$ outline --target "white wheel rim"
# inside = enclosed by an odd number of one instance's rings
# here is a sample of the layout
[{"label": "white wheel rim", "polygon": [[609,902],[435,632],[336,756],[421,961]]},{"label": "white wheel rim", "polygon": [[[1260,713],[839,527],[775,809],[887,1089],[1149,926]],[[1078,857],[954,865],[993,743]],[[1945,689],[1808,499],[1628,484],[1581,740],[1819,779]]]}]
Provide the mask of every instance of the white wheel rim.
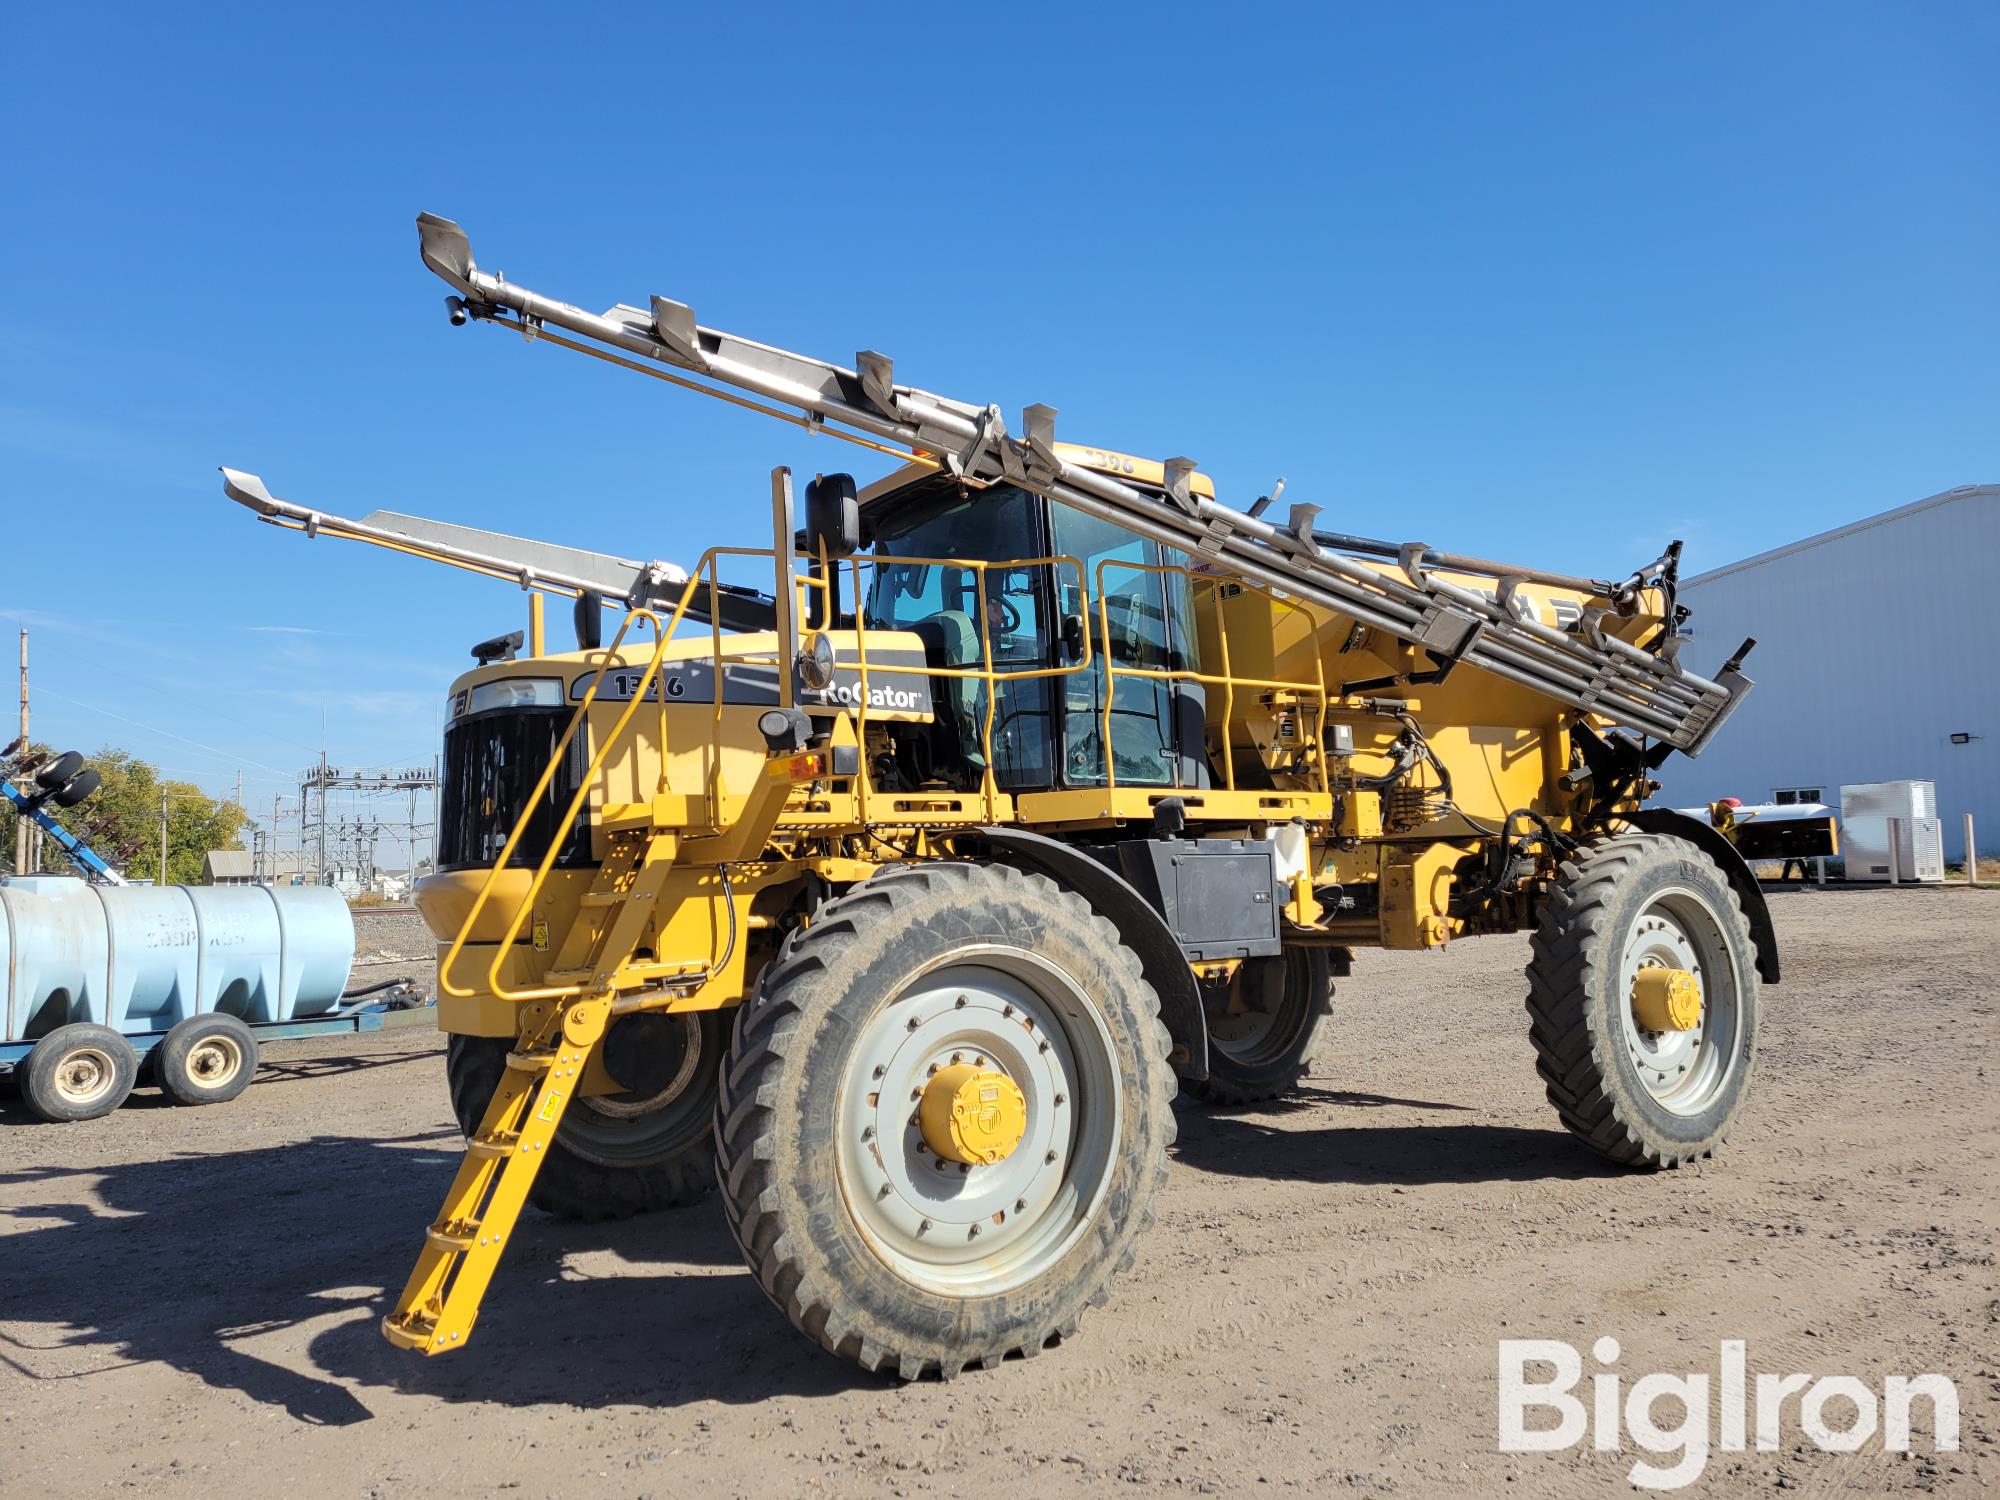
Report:
[{"label": "white wheel rim", "polygon": [[[1118,1152],[1124,1086],[1110,1034],[1091,999],[1070,976],[1035,953],[981,944],[942,957],[862,1023],[836,1103],[837,1170],[850,1217],[876,1255],[899,1276],[924,1290],[955,1297],[994,1295],[1028,1283],[1062,1259],[1100,1210]],[[1023,1092],[1027,1127],[1016,1149],[993,1165],[944,1164],[926,1148],[915,1120],[918,1098],[934,1067],[948,1066],[954,1057],[1007,1074]]]},{"label": "white wheel rim", "polygon": [[[1741,1048],[1740,977],[1723,929],[1706,898],[1689,888],[1675,887],[1657,894],[1641,912],[1626,935],[1619,966],[1617,995],[1628,1058],[1648,1095],[1675,1115],[1696,1116],[1712,1106],[1733,1072]],[[1682,969],[1693,976],[1701,995],[1701,1019],[1692,1030],[1655,1032],[1641,1026],[1630,999],[1639,970],[1654,966]]]},{"label": "white wheel rim", "polygon": [[109,1095],[115,1085],[117,1071],[115,1063],[109,1053],[97,1047],[83,1047],[66,1054],[58,1063],[53,1074],[53,1083],[58,1096],[67,1104],[78,1107],[94,1105]]},{"label": "white wheel rim", "polygon": [[201,1037],[187,1053],[185,1068],[188,1078],[195,1086],[204,1090],[215,1090],[225,1087],[236,1078],[243,1066],[244,1054],[234,1039],[217,1033]]}]

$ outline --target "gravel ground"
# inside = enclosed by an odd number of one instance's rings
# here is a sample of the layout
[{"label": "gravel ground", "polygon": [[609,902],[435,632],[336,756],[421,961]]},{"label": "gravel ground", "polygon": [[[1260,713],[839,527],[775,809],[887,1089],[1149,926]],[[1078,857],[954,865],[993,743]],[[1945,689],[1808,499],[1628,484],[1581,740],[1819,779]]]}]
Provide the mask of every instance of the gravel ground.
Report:
[{"label": "gravel ground", "polygon": [[1621,1372],[1716,1370],[1719,1340],[1746,1339],[1751,1371],[1949,1375],[1962,1400],[1961,1452],[1931,1455],[1920,1403],[1918,1455],[1826,1454],[1803,1443],[1793,1408],[1778,1452],[1715,1453],[1695,1493],[1994,1491],[1997,1371],[1995,985],[2000,979],[2000,893],[1904,889],[1774,894],[1788,981],[1770,993],[1754,1103],[1722,1158],[1673,1175],[1606,1172],[1558,1129],[1534,1076],[1520,1003],[1524,939],[1481,939],[1440,955],[1362,955],[1337,1000],[1338,1037],[1317,1085],[1272,1109],[1182,1113],[1175,1168],[1137,1265],[1073,1343],[995,1372],[902,1388],[825,1357],[787,1327],[745,1275],[714,1205],[610,1227],[527,1219],[499,1273],[471,1348],[429,1362],[390,1349],[375,1331],[387,1289],[400,1283],[457,1160],[435,1034],[414,1029],[339,1042],[273,1045],[258,1084],[232,1106],[173,1110],[147,1090],[111,1119],[47,1127],[0,1107],[0,1494],[68,1496],[132,1490],[189,1497],[799,1495],[1130,1490],[1572,1496],[1625,1493],[1634,1451],[1496,1452],[1496,1340],[1538,1336],[1588,1347],[1602,1334],[1622,1341]]},{"label": "gravel ground", "polygon": [[355,907],[353,913],[356,930],[356,957],[349,986],[356,988],[390,978],[409,976],[429,995],[434,994],[435,940],[413,906]]}]

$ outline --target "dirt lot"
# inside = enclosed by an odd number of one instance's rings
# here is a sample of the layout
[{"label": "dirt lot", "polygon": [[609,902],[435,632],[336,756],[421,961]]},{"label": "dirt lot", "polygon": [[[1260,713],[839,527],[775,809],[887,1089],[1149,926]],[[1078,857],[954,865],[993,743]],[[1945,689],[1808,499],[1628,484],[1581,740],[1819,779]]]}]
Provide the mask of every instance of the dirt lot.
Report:
[{"label": "dirt lot", "polygon": [[0,1493],[62,1497],[134,1491],[187,1497],[959,1493],[1130,1489],[1580,1495],[1624,1492],[1634,1452],[1503,1455],[1496,1451],[1496,1340],[1541,1336],[1588,1348],[1603,1333],[1622,1341],[1622,1372],[1716,1370],[1719,1340],[1746,1339],[1751,1371],[1949,1375],[1962,1399],[1962,1451],[1930,1457],[1922,1402],[1917,1456],[1827,1455],[1802,1443],[1793,1406],[1780,1452],[1716,1453],[1696,1494],[1796,1488],[1818,1493],[2000,1490],[2000,1299],[1993,1258],[2000,1217],[1995,991],[2000,981],[2000,893],[1908,890],[1774,894],[1789,976],[1769,1002],[1754,1104],[1720,1160],[1666,1177],[1605,1172],[1561,1133],[1533,1075],[1520,1000],[1524,941],[1483,939],[1440,956],[1364,955],[1339,996],[1337,1061],[1315,1088],[1275,1109],[1182,1115],[1176,1166],[1139,1264],[1074,1343],[996,1372],[904,1389],[837,1363],[791,1332],[746,1277],[715,1208],[585,1229],[535,1217],[515,1240],[470,1349],[430,1362],[391,1350],[375,1332],[386,1288],[402,1279],[457,1157],[434,1035],[410,1030],[355,1042],[273,1046],[260,1082],[239,1102],[206,1112],[171,1109],[146,1090],[114,1118],[45,1127],[0,1104]]}]

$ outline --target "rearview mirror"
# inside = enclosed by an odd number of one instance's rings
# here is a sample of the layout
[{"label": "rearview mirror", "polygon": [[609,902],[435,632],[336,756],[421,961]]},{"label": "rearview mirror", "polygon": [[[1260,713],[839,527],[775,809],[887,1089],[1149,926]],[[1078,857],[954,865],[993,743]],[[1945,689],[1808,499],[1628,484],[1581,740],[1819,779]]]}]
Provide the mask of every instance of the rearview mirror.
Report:
[{"label": "rearview mirror", "polygon": [[860,530],[857,490],[854,478],[845,472],[818,476],[806,486],[805,540],[807,555],[817,558],[823,546],[828,557],[844,559],[860,549]]}]

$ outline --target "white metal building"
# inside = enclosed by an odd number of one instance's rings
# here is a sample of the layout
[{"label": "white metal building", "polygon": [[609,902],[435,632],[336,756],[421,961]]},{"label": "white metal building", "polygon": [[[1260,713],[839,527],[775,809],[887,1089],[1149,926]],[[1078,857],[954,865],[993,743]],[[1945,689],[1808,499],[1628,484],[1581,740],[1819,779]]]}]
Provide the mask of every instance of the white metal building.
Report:
[{"label": "white metal building", "polygon": [[1685,580],[1680,597],[1692,612],[1685,659],[1699,671],[1715,671],[1746,636],[1759,642],[1744,667],[1757,686],[1698,759],[1673,756],[1660,771],[1667,805],[1689,806],[1732,794],[1748,802],[1821,800],[1838,805],[1840,785],[1916,778],[1934,780],[1947,859],[1963,858],[1963,814],[1973,813],[1982,851],[2000,849],[2000,671],[1991,604],[2000,563],[2000,485],[1963,486]]}]

